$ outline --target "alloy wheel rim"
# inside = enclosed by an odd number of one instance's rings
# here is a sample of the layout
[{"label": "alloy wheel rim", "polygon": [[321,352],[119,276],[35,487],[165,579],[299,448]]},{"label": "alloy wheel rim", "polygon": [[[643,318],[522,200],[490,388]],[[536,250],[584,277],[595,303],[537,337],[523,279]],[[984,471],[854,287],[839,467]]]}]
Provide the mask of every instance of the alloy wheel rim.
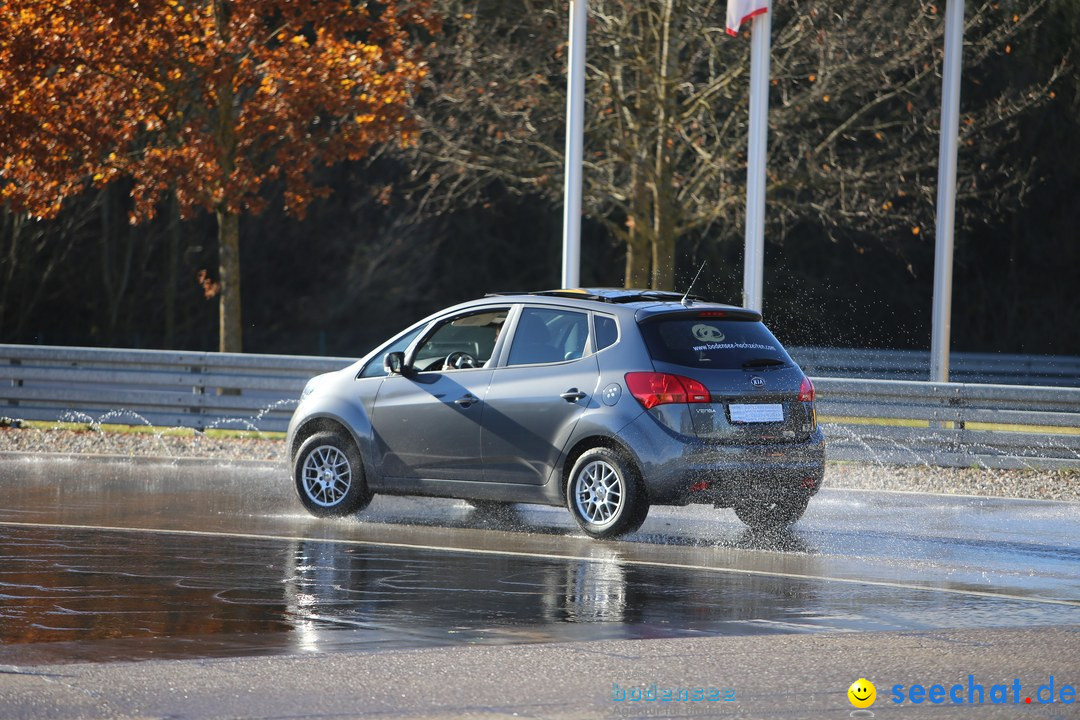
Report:
[{"label": "alloy wheel rim", "polygon": [[624,491],[621,477],[616,469],[610,463],[597,459],[587,464],[577,475],[574,488],[574,500],[578,514],[590,524],[602,526],[612,523],[619,517],[624,503]]},{"label": "alloy wheel rim", "polygon": [[313,449],[306,458],[302,470],[303,489],[310,500],[317,505],[324,507],[331,507],[341,502],[350,489],[352,482],[351,466],[347,457],[339,448],[329,445],[324,445]]}]

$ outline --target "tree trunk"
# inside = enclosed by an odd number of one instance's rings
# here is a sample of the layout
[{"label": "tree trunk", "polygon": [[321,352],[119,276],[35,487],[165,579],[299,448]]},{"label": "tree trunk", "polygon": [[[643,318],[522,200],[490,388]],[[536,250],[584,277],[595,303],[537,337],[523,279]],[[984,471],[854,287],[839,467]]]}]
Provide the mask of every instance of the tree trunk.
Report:
[{"label": "tree trunk", "polygon": [[649,245],[647,240],[639,230],[632,228],[627,239],[626,248],[625,288],[647,288],[650,280],[649,265],[650,260]]},{"label": "tree trunk", "polygon": [[631,209],[629,214],[626,241],[626,262],[624,280],[626,288],[647,288],[650,280],[650,235],[647,225],[649,197],[647,189],[642,181],[640,166],[635,163],[631,169]]},{"label": "tree trunk", "polygon": [[[216,211],[218,227],[220,296],[219,301],[219,352],[242,352],[241,288],[240,281],[239,236],[239,213],[229,208],[228,198],[223,198]],[[219,148],[223,183],[228,184],[236,168],[236,104],[234,82],[235,66],[228,62],[216,89],[216,106],[217,116],[216,139]],[[229,41],[228,25],[230,5],[223,0],[214,0],[213,9],[218,32],[223,41]]]},{"label": "tree trunk", "polygon": [[181,227],[179,205],[174,193],[169,204],[169,220],[167,230],[167,258],[164,293],[164,306],[165,310],[164,327],[164,347],[168,349],[176,348],[177,282],[179,271],[179,250]]},{"label": "tree trunk", "polygon": [[239,214],[227,211],[217,211],[219,251],[219,280],[220,284],[219,305],[219,351],[224,352],[242,352],[241,288],[240,283]]},{"label": "tree trunk", "polygon": [[123,190],[114,183],[107,186],[100,191],[101,205],[101,229],[100,233],[103,293],[107,303],[107,326],[105,337],[107,343],[114,346],[122,344],[120,329],[120,314],[123,307],[129,303],[128,288],[131,279],[134,250],[134,241],[131,236],[130,225],[123,219],[124,211],[119,201],[123,195]]},{"label": "tree trunk", "polygon": [[654,209],[655,233],[652,246],[652,289],[659,290],[674,290],[675,239],[671,219],[670,194],[666,188],[661,188],[657,193],[660,198]]},{"label": "tree trunk", "polygon": [[7,315],[8,298],[13,286],[18,265],[17,261],[19,254],[23,217],[11,211],[5,206],[0,206],[0,249],[3,249],[3,257],[0,257],[0,268],[3,272],[3,281],[0,285],[0,341],[4,340],[5,319]]}]

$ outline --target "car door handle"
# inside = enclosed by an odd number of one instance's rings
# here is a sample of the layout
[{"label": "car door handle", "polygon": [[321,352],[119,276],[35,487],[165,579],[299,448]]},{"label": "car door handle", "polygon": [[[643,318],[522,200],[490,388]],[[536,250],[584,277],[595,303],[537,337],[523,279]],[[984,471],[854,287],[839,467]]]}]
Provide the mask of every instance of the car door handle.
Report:
[{"label": "car door handle", "polygon": [[572,388],[569,390],[561,394],[560,397],[570,403],[574,403],[586,397],[586,393],[580,391],[576,388]]},{"label": "car door handle", "polygon": [[479,398],[471,394],[467,394],[461,397],[454,401],[456,405],[457,404],[465,408],[469,407],[473,404],[479,402]]}]

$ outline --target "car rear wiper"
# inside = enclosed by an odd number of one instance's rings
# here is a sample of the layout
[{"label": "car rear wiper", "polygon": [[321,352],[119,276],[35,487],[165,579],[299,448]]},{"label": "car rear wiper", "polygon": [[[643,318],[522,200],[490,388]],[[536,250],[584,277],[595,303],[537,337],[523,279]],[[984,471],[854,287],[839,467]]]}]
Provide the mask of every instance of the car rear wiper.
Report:
[{"label": "car rear wiper", "polygon": [[773,367],[783,366],[787,364],[784,360],[768,357],[749,359],[741,364],[742,369]]}]

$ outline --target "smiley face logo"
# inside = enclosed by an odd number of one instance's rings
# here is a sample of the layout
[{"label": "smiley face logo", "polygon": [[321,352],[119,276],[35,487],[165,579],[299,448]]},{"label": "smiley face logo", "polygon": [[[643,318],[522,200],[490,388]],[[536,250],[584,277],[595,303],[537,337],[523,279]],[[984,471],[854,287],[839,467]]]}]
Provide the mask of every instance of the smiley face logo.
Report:
[{"label": "smiley face logo", "polygon": [[858,708],[868,708],[873,704],[876,698],[876,690],[875,686],[864,678],[861,678],[851,684],[848,690],[848,697],[852,705]]}]

